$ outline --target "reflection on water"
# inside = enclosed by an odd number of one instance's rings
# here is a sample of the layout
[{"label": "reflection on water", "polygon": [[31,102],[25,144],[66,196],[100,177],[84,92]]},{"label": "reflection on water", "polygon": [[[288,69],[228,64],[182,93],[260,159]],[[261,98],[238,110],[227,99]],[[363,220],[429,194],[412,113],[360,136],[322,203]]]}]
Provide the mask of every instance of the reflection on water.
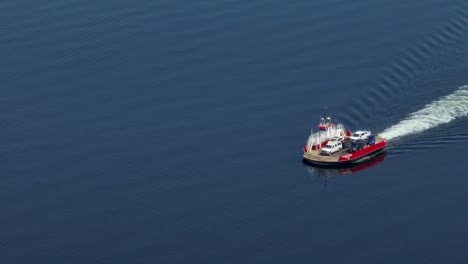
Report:
[{"label": "reflection on water", "polygon": [[352,164],[341,166],[326,166],[312,165],[306,162],[304,164],[311,177],[323,182],[326,186],[329,178],[333,176],[338,175],[344,176],[358,173],[361,171],[376,165],[384,160],[386,156],[386,152],[382,152],[375,156],[369,158],[369,160],[356,164]]}]

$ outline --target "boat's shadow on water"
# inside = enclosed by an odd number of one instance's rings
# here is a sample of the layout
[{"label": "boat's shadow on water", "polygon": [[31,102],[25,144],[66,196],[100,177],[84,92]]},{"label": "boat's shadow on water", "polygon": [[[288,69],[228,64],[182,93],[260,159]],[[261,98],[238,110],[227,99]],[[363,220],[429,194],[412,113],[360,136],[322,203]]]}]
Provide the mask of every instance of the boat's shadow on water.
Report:
[{"label": "boat's shadow on water", "polygon": [[359,173],[384,161],[387,154],[385,151],[383,151],[358,163],[347,164],[339,166],[332,166],[314,165],[303,159],[303,163],[311,177],[323,181],[325,185],[330,177],[338,175],[343,176]]}]

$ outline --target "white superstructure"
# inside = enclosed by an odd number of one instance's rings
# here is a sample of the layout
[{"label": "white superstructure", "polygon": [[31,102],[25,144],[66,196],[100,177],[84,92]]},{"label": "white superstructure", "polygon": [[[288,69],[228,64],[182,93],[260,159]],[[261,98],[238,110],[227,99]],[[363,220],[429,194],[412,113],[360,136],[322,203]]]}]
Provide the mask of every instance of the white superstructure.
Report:
[{"label": "white superstructure", "polygon": [[318,126],[318,132],[314,133],[312,129],[307,142],[305,152],[309,152],[312,150],[320,149],[323,146],[330,140],[334,137],[339,136],[345,138],[348,136],[346,130],[342,124],[335,124],[331,123],[331,117],[321,118],[320,123]]}]

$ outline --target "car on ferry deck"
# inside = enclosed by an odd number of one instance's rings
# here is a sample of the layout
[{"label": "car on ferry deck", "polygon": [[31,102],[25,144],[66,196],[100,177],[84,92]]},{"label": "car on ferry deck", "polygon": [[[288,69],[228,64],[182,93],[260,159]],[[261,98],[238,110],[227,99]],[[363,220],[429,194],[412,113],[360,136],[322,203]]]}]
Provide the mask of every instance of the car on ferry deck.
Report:
[{"label": "car on ferry deck", "polygon": [[343,143],[345,139],[344,137],[340,136],[337,136],[333,137],[333,138],[328,141],[330,142],[339,142]]},{"label": "car on ferry deck", "polygon": [[348,150],[349,153],[353,153],[364,148],[366,145],[366,141],[362,139],[358,139],[358,140],[353,141],[350,146]]},{"label": "car on ferry deck", "polygon": [[321,149],[320,154],[323,155],[331,155],[341,150],[342,148],[342,143],[340,142],[328,142],[327,145],[326,145]]},{"label": "car on ferry deck", "polygon": [[371,135],[371,132],[369,131],[356,131],[351,137],[350,135],[350,139],[353,141],[361,139],[367,139],[367,137]]}]

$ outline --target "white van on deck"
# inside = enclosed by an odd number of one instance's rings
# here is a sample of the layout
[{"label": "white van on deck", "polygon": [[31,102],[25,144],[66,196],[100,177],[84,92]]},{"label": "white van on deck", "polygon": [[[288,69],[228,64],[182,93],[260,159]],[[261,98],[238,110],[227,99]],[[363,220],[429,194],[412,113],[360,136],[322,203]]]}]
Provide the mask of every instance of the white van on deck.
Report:
[{"label": "white van on deck", "polygon": [[342,144],[343,143],[334,141],[332,142],[328,142],[327,145],[322,148],[321,149],[320,154],[323,155],[332,155],[332,154],[337,152],[341,150],[342,148]]}]

